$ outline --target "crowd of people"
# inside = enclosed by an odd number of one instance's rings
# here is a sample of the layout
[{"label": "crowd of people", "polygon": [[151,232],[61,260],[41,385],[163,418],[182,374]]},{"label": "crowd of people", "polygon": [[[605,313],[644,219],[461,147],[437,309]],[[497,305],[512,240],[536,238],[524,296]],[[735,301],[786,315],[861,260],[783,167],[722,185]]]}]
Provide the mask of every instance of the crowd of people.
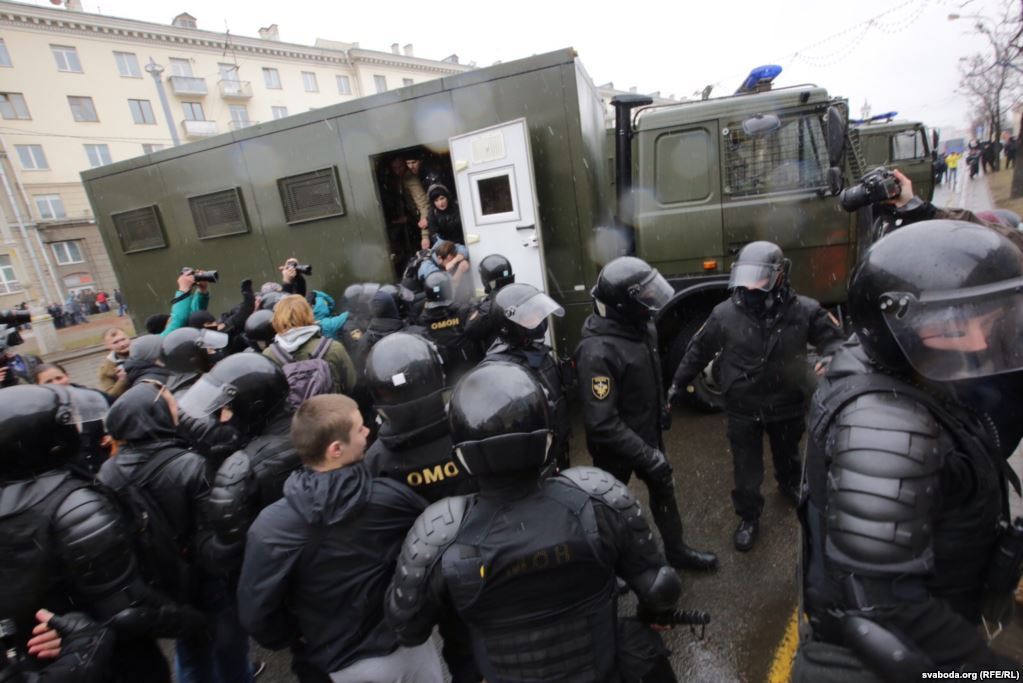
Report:
[{"label": "crowd of people", "polygon": [[[1005,517],[1006,482],[1019,485],[1004,461],[1023,436],[1013,405],[1022,373],[1023,247],[1019,232],[961,211],[950,214],[912,196],[911,182],[899,173],[903,193],[891,204],[898,226],[872,246],[853,273],[850,285],[851,334],[817,302],[793,291],[786,255],[773,242],[754,241],[741,248],[731,272],[728,294],[692,339],[677,368],[662,368],[654,322],[675,291],[651,264],[627,255],[603,265],[591,294],[593,307],[572,358],[559,358],[547,343],[549,319],[565,312],[548,294],[515,279],[509,259],[495,253],[475,264],[486,296],[472,299],[467,253],[440,231],[423,260],[398,283],[353,283],[338,297],[311,288],[298,259],[284,261],[279,282],[241,282],[239,300],[216,317],[209,310],[215,286],[188,268],[178,276],[168,312],[146,320],[147,334],[130,340],[119,328],[107,331],[98,390],[80,386],[57,364],[37,364],[30,375],[0,368],[0,539],[7,570],[0,595],[7,658],[2,681],[170,681],[170,669],[155,638],[176,638],[174,665],[181,683],[250,682],[261,669],[249,652],[249,637],[270,649],[291,649],[293,674],[304,683],[439,682],[445,665],[453,681],[676,681],[660,631],[682,622],[707,623],[707,614],[678,611],[681,571],[715,571],[719,558],[684,538],[674,471],[663,444],[672,409],[712,359],[721,388],[733,461],[736,552],[748,552],[756,543],[763,506],[763,439],[769,439],[778,491],[793,504],[803,529],[800,585],[807,632],[796,657],[795,681],[908,680],[928,671],[1018,670],[1019,664],[992,651],[976,625],[1005,623],[1004,599],[1019,581],[1023,537]],[[571,401],[579,403],[589,462],[570,462]],[[627,484],[633,474],[647,487],[658,541]],[[629,590],[639,599],[636,617],[618,615],[619,596]],[[805,465],[798,447],[809,425]]]},{"label": "crowd of people", "polygon": [[1019,146],[1015,137],[1008,137],[1005,142],[983,141],[972,140],[965,151],[952,150],[940,154],[936,151],[932,153],[935,184],[947,183],[952,190],[956,189],[958,182],[958,168],[961,160],[966,164],[970,179],[975,178],[982,170],[986,174],[999,170],[999,159],[1004,156],[1004,168],[1014,168]]},{"label": "crowd of people", "polygon": [[54,302],[46,307],[47,313],[52,317],[54,326],[58,329],[86,323],[90,316],[111,311],[116,309],[119,317],[123,317],[128,310],[123,293],[116,287],[112,295],[103,290],[95,291],[89,288],[74,292],[70,292],[63,303]]}]

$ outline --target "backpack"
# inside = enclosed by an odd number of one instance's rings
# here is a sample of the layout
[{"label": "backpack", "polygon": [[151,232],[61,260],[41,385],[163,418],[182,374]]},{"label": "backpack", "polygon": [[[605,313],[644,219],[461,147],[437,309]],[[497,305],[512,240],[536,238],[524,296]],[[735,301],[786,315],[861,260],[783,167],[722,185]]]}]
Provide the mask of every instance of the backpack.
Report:
[{"label": "backpack", "polygon": [[432,252],[429,250],[420,250],[411,256],[402,274],[401,280],[401,284],[413,292],[418,293],[423,291],[423,285],[422,281],[419,277],[419,270],[421,265],[432,257]]},{"label": "backpack", "polygon": [[269,348],[281,365],[289,386],[288,402],[293,409],[297,409],[305,400],[313,396],[335,392],[335,384],[329,363],[324,358],[331,343],[330,338],[322,337],[309,359],[297,360],[275,341]]},{"label": "backpack", "polygon": [[142,576],[175,601],[187,603],[193,601],[196,577],[189,555],[189,549],[178,536],[163,510],[145,486],[174,459],[189,452],[178,448],[166,448],[159,451],[132,473],[129,478],[115,461],[109,469],[113,476],[109,486],[127,513],[134,547]]}]

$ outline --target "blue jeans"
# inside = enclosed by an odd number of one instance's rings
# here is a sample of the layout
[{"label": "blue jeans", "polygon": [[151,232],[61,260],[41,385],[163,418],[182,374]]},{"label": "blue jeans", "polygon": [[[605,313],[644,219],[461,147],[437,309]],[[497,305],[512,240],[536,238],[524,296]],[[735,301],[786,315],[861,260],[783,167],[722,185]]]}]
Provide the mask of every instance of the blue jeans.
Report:
[{"label": "blue jeans", "polygon": [[213,624],[215,636],[213,641],[202,639],[177,639],[176,644],[175,662],[177,681],[181,683],[251,683],[253,679],[248,635],[240,625],[233,591],[219,582],[210,592],[211,600],[200,603],[209,606],[207,616]]}]

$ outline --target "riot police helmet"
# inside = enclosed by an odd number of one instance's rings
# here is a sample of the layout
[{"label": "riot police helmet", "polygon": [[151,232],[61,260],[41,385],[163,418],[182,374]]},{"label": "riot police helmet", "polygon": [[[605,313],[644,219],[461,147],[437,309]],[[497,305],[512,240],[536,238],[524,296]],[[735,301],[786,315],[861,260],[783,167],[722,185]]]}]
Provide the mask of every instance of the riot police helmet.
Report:
[{"label": "riot police helmet", "polygon": [[450,306],[454,300],[454,285],[451,275],[445,271],[438,270],[431,273],[424,279],[425,309],[441,308]]},{"label": "riot police helmet", "polygon": [[484,287],[484,291],[488,294],[498,290],[507,285],[515,282],[515,278],[510,261],[501,254],[491,254],[482,259],[479,266],[479,273]]},{"label": "riot police helmet", "polygon": [[365,374],[368,387],[376,410],[395,432],[406,432],[442,418],[445,410],[444,395],[446,380],[440,355],[432,343],[420,336],[401,332],[397,332],[382,339],[373,346],[366,358]]},{"label": "riot police helmet", "polygon": [[274,307],[287,295],[281,291],[270,291],[260,296],[260,310],[264,310],[273,311]]},{"label": "riot police helmet", "polygon": [[203,373],[209,371],[212,366],[211,351],[217,351],[226,347],[229,341],[228,335],[214,330],[183,327],[175,330],[163,337],[161,342],[160,359],[164,366],[176,373]]},{"label": "riot police helmet", "polygon": [[732,267],[728,286],[731,291],[738,288],[768,292],[780,290],[784,285],[789,267],[788,262],[779,246],[769,241],[754,241],[744,246],[739,253]]},{"label": "riot police helmet", "polygon": [[652,317],[669,302],[674,294],[672,287],[655,268],[643,260],[635,257],[623,256],[615,259],[605,265],[599,273],[596,285],[591,291],[597,313],[602,317],[616,316],[630,320],[644,320]]},{"label": "riot police helmet", "polygon": [[409,306],[415,297],[414,293],[402,285],[386,284],[381,286],[373,295],[369,305],[370,313],[374,318],[384,318],[401,319],[407,314]]},{"label": "riot police helmet", "polygon": [[1023,317],[1023,253],[1012,242],[991,228],[959,220],[929,220],[900,228],[872,245],[852,274],[849,291],[849,309],[857,337],[871,360],[895,373],[919,377],[932,382],[971,380],[1023,369],[1023,342],[1021,324]]},{"label": "riot police helmet", "polygon": [[266,356],[254,353],[241,353],[227,357],[199,379],[178,402],[180,412],[195,420],[203,420],[216,415],[225,407],[230,408],[236,424],[244,431],[255,432],[273,416],[286,409],[289,386],[281,368]]},{"label": "riot police helmet", "polygon": [[456,456],[470,474],[483,478],[522,474],[539,474],[547,459],[552,437],[549,403],[542,387],[529,371],[513,363],[495,362],[479,366],[467,373],[456,385],[449,406],[449,423]]},{"label": "riot police helmet", "polygon": [[244,334],[247,339],[252,342],[261,342],[267,344],[271,343],[274,339],[276,333],[272,325],[273,311],[269,310],[260,310],[252,313],[246,320],[244,328]]},{"label": "riot police helmet", "polygon": [[546,333],[549,315],[564,316],[565,309],[547,295],[531,285],[524,283],[512,283],[503,287],[494,295],[490,312],[499,336],[507,343],[513,346],[523,346],[532,341],[543,339]]},{"label": "riot police helmet", "polygon": [[103,420],[109,407],[103,393],[72,386],[50,384],[46,385],[19,385],[0,389],[0,479],[11,480],[37,475],[64,465],[76,456],[80,447],[80,430],[84,424]]}]

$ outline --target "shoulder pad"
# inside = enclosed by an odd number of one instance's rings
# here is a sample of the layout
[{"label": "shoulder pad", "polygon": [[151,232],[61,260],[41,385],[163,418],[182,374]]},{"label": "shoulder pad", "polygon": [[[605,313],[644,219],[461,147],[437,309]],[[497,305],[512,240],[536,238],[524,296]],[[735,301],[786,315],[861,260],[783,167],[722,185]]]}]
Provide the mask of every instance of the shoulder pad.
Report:
[{"label": "shoulder pad", "polygon": [[62,561],[76,576],[75,583],[89,593],[100,592],[121,581],[135,569],[131,549],[132,542],[122,518],[120,508],[101,492],[90,488],[81,488],[70,493],[58,506],[52,522],[55,542]]},{"label": "shoulder pad", "polygon": [[258,486],[250,459],[246,453],[239,451],[226,458],[216,472],[206,504],[206,518],[211,528],[225,541],[232,542],[243,539],[249,525],[254,517],[253,507],[258,504]]},{"label": "shoulder pad", "polygon": [[620,514],[619,520],[623,521],[629,532],[637,538],[641,548],[651,545],[657,546],[653,534],[644,516],[639,501],[634,497],[625,484],[606,471],[593,467],[574,467],[561,472],[556,479],[566,480],[589,495],[591,499],[599,501]]},{"label": "shoulder pad", "polygon": [[829,556],[854,570],[921,574],[933,569],[932,528],[933,509],[938,497],[938,473],[944,463],[944,454],[939,443],[940,427],[928,410],[909,398],[889,393],[870,393],[854,399],[839,412],[832,425],[826,450],[830,458],[827,515]]}]

